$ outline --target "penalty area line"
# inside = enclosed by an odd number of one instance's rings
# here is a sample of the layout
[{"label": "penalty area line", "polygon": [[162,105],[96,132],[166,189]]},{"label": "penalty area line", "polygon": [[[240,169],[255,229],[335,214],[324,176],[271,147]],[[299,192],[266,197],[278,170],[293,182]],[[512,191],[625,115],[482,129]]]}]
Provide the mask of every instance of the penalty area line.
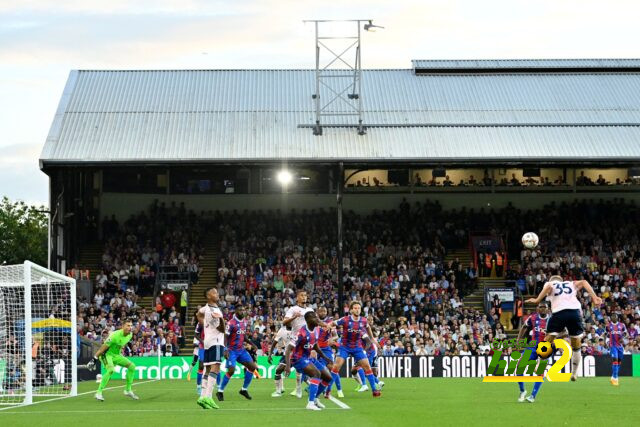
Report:
[{"label": "penalty area line", "polygon": [[349,406],[336,398],[330,395],[329,400],[331,401],[344,410],[347,410],[352,409]]},{"label": "penalty area line", "polygon": [[[77,397],[89,394],[94,394],[98,391],[96,390],[80,393],[75,396],[66,396],[34,402],[30,404],[17,404],[12,407],[0,408],[0,411],[4,411],[13,409],[15,410],[26,407],[38,404],[50,402],[64,399],[68,399]],[[152,380],[149,380],[137,382],[132,385],[134,386],[159,381],[156,379]],[[109,390],[121,388],[125,388],[125,385],[120,385],[106,388],[103,390]]]}]

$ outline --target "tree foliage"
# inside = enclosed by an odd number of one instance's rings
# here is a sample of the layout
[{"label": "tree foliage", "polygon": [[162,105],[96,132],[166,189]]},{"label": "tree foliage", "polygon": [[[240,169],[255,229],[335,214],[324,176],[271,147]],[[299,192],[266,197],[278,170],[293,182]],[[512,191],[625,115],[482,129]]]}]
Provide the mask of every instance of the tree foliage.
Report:
[{"label": "tree foliage", "polygon": [[37,207],[28,205],[22,201],[12,202],[4,196],[0,202],[0,264],[19,264],[27,260],[31,261],[43,266],[47,265],[48,246],[47,242],[48,234],[48,217],[44,206]]}]

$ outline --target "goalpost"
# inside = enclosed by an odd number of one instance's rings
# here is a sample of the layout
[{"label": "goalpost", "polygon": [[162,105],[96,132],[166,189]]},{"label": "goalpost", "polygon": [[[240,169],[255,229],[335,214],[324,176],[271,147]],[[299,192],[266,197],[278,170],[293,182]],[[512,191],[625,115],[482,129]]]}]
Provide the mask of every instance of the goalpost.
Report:
[{"label": "goalpost", "polygon": [[0,405],[23,405],[47,398],[77,396],[77,354],[76,299],[76,280],[54,272],[28,261],[20,265],[0,266]]}]

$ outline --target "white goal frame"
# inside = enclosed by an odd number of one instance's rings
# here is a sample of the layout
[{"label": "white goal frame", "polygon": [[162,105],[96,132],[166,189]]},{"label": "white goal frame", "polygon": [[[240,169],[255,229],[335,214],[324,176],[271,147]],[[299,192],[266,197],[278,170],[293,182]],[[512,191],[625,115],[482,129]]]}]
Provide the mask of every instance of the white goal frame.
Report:
[{"label": "white goal frame", "polygon": [[[24,394],[14,394],[14,397],[24,397],[23,402],[5,403],[0,403],[3,406],[15,407],[34,403],[34,397],[43,397],[60,398],[77,396],[77,357],[78,353],[77,344],[77,304],[76,297],[77,293],[76,280],[72,278],[47,269],[29,261],[25,261],[22,265],[0,266],[0,269],[12,267],[16,269],[22,268],[22,283],[0,283],[0,287],[24,287],[24,341],[25,345],[24,358]],[[70,320],[71,325],[70,336],[70,343],[71,379],[69,393],[34,393],[34,387],[32,351],[33,335],[32,326],[33,322],[32,313],[32,287],[34,283],[38,285],[38,280],[32,281],[32,272],[37,272],[40,277],[44,277],[69,284],[70,302]]]}]

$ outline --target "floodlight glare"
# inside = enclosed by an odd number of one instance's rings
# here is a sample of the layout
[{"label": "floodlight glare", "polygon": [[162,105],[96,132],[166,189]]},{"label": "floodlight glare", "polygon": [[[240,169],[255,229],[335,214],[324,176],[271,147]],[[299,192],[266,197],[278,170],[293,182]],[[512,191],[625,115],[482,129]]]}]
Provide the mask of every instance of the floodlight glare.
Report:
[{"label": "floodlight glare", "polygon": [[292,179],[292,176],[290,172],[286,170],[283,170],[278,173],[277,178],[279,182],[283,185],[286,185],[290,183]]}]

